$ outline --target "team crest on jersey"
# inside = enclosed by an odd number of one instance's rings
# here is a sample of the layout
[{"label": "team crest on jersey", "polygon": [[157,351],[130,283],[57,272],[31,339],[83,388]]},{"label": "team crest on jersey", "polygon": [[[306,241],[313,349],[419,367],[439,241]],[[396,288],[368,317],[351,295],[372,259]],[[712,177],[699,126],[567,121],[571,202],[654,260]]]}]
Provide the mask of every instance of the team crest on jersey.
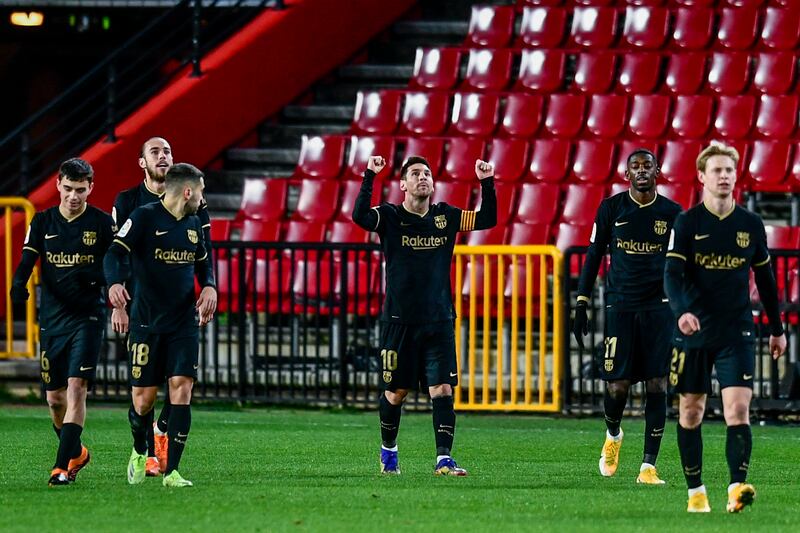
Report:
[{"label": "team crest on jersey", "polygon": [[604,368],[606,372],[610,372],[613,370],[614,366],[614,360],[612,359],[606,359],[604,362]]},{"label": "team crest on jersey", "polygon": [[97,232],[91,231],[83,231],[82,242],[87,246],[92,246],[96,243],[97,239]]},{"label": "team crest on jersey", "polygon": [[133,366],[132,369],[131,373],[133,378],[138,380],[141,376],[141,367],[139,366]]},{"label": "team crest on jersey", "polygon": [[667,231],[667,221],[660,220],[656,220],[655,223],[654,228],[654,232],[658,235],[664,235]]},{"label": "team crest on jersey", "polygon": [[392,380],[392,373],[389,371],[384,371],[383,374],[383,379],[385,383],[390,383]]},{"label": "team crest on jersey", "polygon": [[189,229],[187,230],[187,234],[189,241],[193,244],[197,244],[198,242],[198,235],[196,230]]},{"label": "team crest on jersey", "polygon": [[440,229],[444,229],[446,227],[447,223],[446,216],[444,215],[438,215],[434,217],[434,221],[436,228]]},{"label": "team crest on jersey", "polygon": [[736,239],[736,244],[742,248],[745,248],[749,246],[750,240],[750,234],[747,232],[737,232]]}]

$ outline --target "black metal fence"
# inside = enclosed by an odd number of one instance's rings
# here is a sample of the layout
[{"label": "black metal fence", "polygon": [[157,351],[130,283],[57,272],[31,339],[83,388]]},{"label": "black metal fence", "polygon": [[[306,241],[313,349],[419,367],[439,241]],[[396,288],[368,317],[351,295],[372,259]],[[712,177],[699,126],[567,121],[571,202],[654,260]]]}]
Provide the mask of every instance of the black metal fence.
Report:
[{"label": "black metal fence", "polygon": [[[212,324],[202,329],[198,380],[194,393],[197,398],[261,403],[373,407],[379,394],[381,373],[378,349],[381,327],[378,319],[384,295],[384,266],[378,245],[224,242],[215,244],[214,259],[219,291],[219,307]],[[766,330],[759,303],[754,304],[757,336],[757,353],[753,408],[762,414],[800,412],[798,333],[800,321],[799,250],[773,250],[773,266],[777,276],[789,346],[788,355],[776,362],[768,355]],[[604,385],[598,376],[596,361],[602,358],[603,293],[600,281],[590,301],[589,315],[593,325],[585,351],[578,348],[571,336],[569,320],[565,320],[563,343],[565,347],[562,382],[563,412],[573,414],[602,412]],[[93,396],[99,400],[128,397],[128,369],[124,338],[111,333],[102,355]],[[565,318],[569,316],[576,289],[578,273],[585,258],[585,248],[572,248],[565,253],[564,274],[566,299],[562,303]],[[641,384],[632,387],[632,409],[640,407],[644,392]],[[412,406],[427,405],[426,395],[421,394],[409,399]],[[711,411],[720,406],[713,396],[709,403]],[[602,266],[600,279],[606,274]]]}]

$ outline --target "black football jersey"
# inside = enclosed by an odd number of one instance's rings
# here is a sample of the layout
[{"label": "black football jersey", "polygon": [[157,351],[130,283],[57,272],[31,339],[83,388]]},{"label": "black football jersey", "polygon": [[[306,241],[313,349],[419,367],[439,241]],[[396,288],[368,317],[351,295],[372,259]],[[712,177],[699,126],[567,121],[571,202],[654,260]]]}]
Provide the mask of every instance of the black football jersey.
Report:
[{"label": "black football jersey", "polygon": [[610,254],[610,268],[606,278],[606,304],[617,310],[626,311],[646,310],[668,305],[663,286],[664,265],[669,236],[676,217],[682,210],[680,205],[660,195],[647,204],[641,204],[632,198],[628,190],[604,199],[597,211],[586,259],[580,277],[578,292],[579,298],[587,299],[591,293],[600,265],[607,250]]},{"label": "black football jersey", "polygon": [[[109,214],[88,204],[82,214],[67,220],[56,206],[38,213],[33,217],[22,249],[39,255],[41,267],[41,305],[38,313],[42,335],[57,335],[69,332],[88,321],[106,322],[106,302],[103,286],[103,258],[113,238],[114,222]],[[99,283],[88,284],[88,280],[99,280]]]}]

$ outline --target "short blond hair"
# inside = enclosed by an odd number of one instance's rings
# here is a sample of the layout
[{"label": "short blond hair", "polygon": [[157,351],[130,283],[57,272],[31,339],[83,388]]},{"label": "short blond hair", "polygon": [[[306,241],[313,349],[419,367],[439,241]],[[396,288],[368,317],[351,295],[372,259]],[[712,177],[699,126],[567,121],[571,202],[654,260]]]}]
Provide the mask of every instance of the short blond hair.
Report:
[{"label": "short blond hair", "polygon": [[730,157],[734,162],[734,166],[737,166],[740,159],[738,151],[733,147],[717,141],[712,141],[706,148],[701,151],[696,160],[696,166],[698,171],[705,172],[708,159],[711,157],[720,155]]}]

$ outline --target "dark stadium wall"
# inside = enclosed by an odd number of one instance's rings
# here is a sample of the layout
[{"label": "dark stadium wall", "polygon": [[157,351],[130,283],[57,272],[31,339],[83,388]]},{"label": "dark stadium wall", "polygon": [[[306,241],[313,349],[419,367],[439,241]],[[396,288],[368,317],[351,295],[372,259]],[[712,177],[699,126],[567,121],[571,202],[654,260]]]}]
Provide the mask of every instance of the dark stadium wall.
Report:
[{"label": "dark stadium wall", "polygon": [[[89,201],[94,205],[109,211],[117,192],[135,185],[143,178],[136,162],[140,146],[146,138],[157,135],[166,137],[172,145],[176,161],[190,162],[200,167],[207,165],[225,149],[252,130],[267,117],[275,113],[299,95],[315,81],[343,62],[411,7],[416,0],[287,0],[285,11],[268,10],[202,60],[203,77],[179,76],[158,95],[118,126],[119,141],[112,144],[98,142],[81,155],[95,167],[96,186]],[[57,204],[58,196],[52,180],[48,180],[28,197],[38,209]]]}]

